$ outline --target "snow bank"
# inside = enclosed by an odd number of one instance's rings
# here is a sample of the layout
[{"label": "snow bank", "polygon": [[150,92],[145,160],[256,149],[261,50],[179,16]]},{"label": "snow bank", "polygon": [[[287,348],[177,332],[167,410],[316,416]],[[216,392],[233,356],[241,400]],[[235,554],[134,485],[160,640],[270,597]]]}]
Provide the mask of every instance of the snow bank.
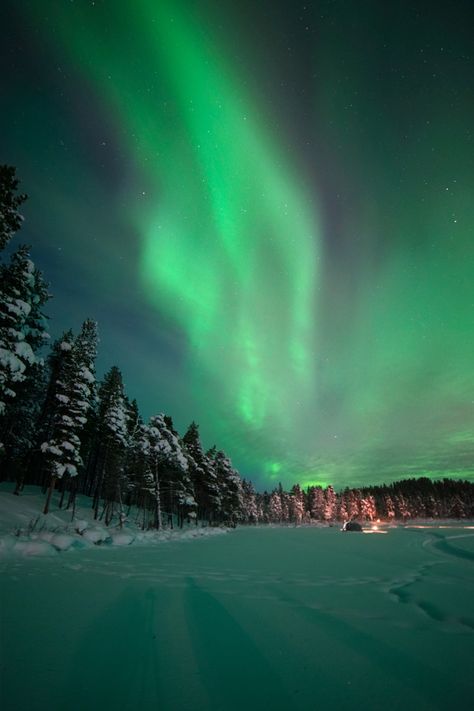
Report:
[{"label": "snow bank", "polygon": [[105,529],[101,527],[97,526],[93,528],[87,528],[82,534],[83,538],[94,544],[98,544],[103,543],[111,539],[110,533]]},{"label": "snow bank", "polygon": [[20,540],[15,543],[11,549],[12,552],[25,556],[50,556],[56,554],[56,549],[46,541],[40,540]]},{"label": "snow bank", "polygon": [[133,516],[121,529],[119,525],[105,526],[94,520],[90,497],[78,496],[76,516],[72,521],[70,511],[58,508],[57,493],[53,497],[52,511],[46,515],[41,513],[45,501],[40,487],[26,487],[21,496],[12,496],[13,484],[4,482],[0,487],[0,558],[14,556],[53,556],[76,549],[93,548],[97,546],[151,546],[158,545],[171,541],[185,541],[225,533],[229,529],[221,528],[198,528],[194,523],[183,529],[141,530],[133,521]]},{"label": "snow bank", "polygon": [[117,533],[113,533],[111,537],[111,544],[119,546],[124,546],[132,544],[135,540],[135,536],[133,534],[125,532],[119,532]]}]

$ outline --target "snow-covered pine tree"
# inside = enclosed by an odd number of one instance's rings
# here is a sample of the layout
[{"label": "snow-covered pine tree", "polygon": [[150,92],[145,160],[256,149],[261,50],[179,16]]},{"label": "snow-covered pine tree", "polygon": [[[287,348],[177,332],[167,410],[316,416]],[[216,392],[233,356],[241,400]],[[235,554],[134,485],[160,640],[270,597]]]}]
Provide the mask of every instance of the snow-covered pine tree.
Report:
[{"label": "snow-covered pine tree", "polygon": [[303,519],[305,511],[304,508],[304,500],[303,493],[299,484],[295,484],[291,489],[290,506],[290,515],[291,519],[296,525],[300,525]]},{"label": "snow-covered pine tree", "polygon": [[[24,474],[17,482],[15,493],[19,494],[23,488],[25,477],[29,482],[45,485],[48,474],[45,458],[41,450],[41,444],[51,438],[57,406],[58,385],[61,381],[60,374],[64,367],[64,360],[69,357],[69,352],[72,347],[74,336],[70,329],[53,343],[51,350],[46,359],[45,374],[46,382],[37,419],[35,425],[35,433],[34,444],[28,454],[27,463]],[[63,346],[64,342],[68,346]]]},{"label": "snow-covered pine tree", "polygon": [[138,420],[134,420],[135,413],[129,411],[129,420],[135,421],[136,426],[132,426],[131,432],[129,424],[129,444],[127,449],[126,468],[128,476],[128,489],[130,497],[129,502],[130,505],[135,505],[137,510],[135,522],[140,524],[144,531],[148,525],[149,503],[149,490],[150,480],[146,454],[147,441],[146,436],[146,426],[139,415]]},{"label": "snow-covered pine tree", "polygon": [[252,482],[246,479],[242,480],[243,500],[243,515],[246,523],[254,524],[258,523],[258,510],[256,500],[256,493]]},{"label": "snow-covered pine tree", "polygon": [[395,518],[395,506],[391,496],[387,493],[383,498],[383,502],[384,514],[390,522]]},{"label": "snow-covered pine tree", "polygon": [[[88,448],[85,444],[89,445],[90,440],[85,441],[85,428],[97,401],[95,367],[99,337],[97,322],[91,319],[86,319],[83,323],[80,331],[74,342],[73,350],[77,368],[76,387],[82,394],[84,413],[80,435],[81,442],[80,459],[84,463],[84,456],[88,456]],[[73,513],[75,509],[75,499],[78,487],[78,478],[72,478],[71,487],[67,508],[73,507]],[[84,472],[81,471],[81,478]]]},{"label": "snow-covered pine tree", "polygon": [[197,504],[194,494],[194,488],[190,472],[188,456],[184,444],[177,431],[175,430],[171,416],[164,416],[164,421],[168,429],[174,436],[178,440],[181,451],[186,461],[186,466],[183,467],[181,458],[176,458],[170,461],[166,469],[165,492],[165,504],[171,517],[168,522],[173,526],[172,514],[176,513],[178,517],[178,523],[181,528],[186,517],[189,520],[196,518]]},{"label": "snow-covered pine tree", "polygon": [[78,476],[78,469],[82,464],[80,453],[81,442],[80,435],[86,422],[92,394],[92,387],[95,380],[93,374],[86,364],[92,365],[84,354],[83,342],[80,338],[74,339],[66,333],[66,339],[61,342],[59,348],[62,354],[57,372],[57,379],[53,385],[55,405],[52,415],[52,424],[49,438],[41,444],[41,450],[45,456],[50,479],[50,483],[43,513],[48,513],[52,493],[58,480],[66,476],[74,477]]},{"label": "snow-covered pine tree", "polygon": [[95,518],[97,518],[100,495],[102,493],[104,501],[104,507],[101,517],[105,514],[105,522],[108,526],[113,518],[116,501],[119,506],[119,521],[121,526],[124,522],[123,495],[127,485],[125,467],[128,443],[127,410],[121,371],[114,365],[105,377],[101,394],[100,421],[100,437],[102,452],[101,487],[96,497]]},{"label": "snow-covered pine tree", "polygon": [[188,467],[188,460],[183,452],[178,438],[167,426],[164,415],[160,414],[152,417],[144,430],[144,450],[147,464],[148,480],[148,491],[153,501],[154,519],[154,527],[158,529],[162,528],[162,489],[161,472],[172,466],[179,467],[186,471]]},{"label": "snow-covered pine tree", "polygon": [[350,489],[346,494],[347,506],[349,518],[352,519],[357,518],[360,514],[360,509],[361,491],[354,489]]},{"label": "snow-covered pine tree", "polygon": [[361,500],[361,505],[360,509],[361,511],[361,516],[366,520],[373,521],[376,517],[376,509],[375,500],[373,496],[365,492]]},{"label": "snow-covered pine tree", "polygon": [[5,454],[2,470],[7,471],[10,479],[14,477],[17,483],[14,493],[18,495],[22,487],[29,454],[35,444],[36,438],[36,427],[42,404],[46,387],[46,370],[43,363],[36,363],[26,372],[26,379],[16,385],[16,396],[10,403],[3,418],[0,418],[0,441],[4,442]]},{"label": "snow-covered pine tree", "polygon": [[284,491],[280,487],[280,494],[282,510],[282,522],[287,523],[290,521],[291,503],[290,494]]},{"label": "snow-covered pine tree", "polygon": [[200,439],[198,425],[193,421],[183,437],[183,443],[189,459],[189,464],[190,472],[194,487],[195,496],[198,506],[198,518],[205,519],[210,523],[218,510],[219,510],[220,502],[217,479],[213,459],[215,452],[215,448],[211,449],[207,454],[204,453]]},{"label": "snow-covered pine tree", "polygon": [[256,493],[255,498],[256,503],[258,520],[262,522],[269,523],[270,521],[269,511],[270,499],[270,494],[266,491],[262,493]]},{"label": "snow-covered pine tree", "polygon": [[402,493],[398,493],[400,494],[395,495],[394,500],[397,517],[403,519],[404,521],[408,519],[411,515],[411,514],[407,499],[404,497]]},{"label": "snow-covered pine tree", "polygon": [[324,520],[327,521],[333,521],[336,517],[336,495],[332,486],[333,485],[328,485],[326,488],[324,493],[325,497]]},{"label": "snow-covered pine tree", "polygon": [[349,517],[347,501],[346,492],[341,492],[337,499],[337,516],[338,520],[343,521],[347,521]]},{"label": "snow-covered pine tree", "polygon": [[41,274],[31,261],[28,247],[22,246],[13,254],[9,263],[0,265],[0,416],[4,413],[9,401],[16,396],[15,385],[26,379],[26,370],[40,360],[36,353],[49,337],[46,328],[47,322],[42,310],[49,297],[46,285]]},{"label": "snow-covered pine tree", "polygon": [[233,467],[230,460],[223,451],[217,451],[214,456],[214,462],[220,502],[220,510],[219,510],[221,521],[234,525],[242,518],[243,508],[243,497],[242,482],[238,473]]},{"label": "snow-covered pine tree", "polygon": [[268,508],[268,519],[273,523],[281,523],[283,517],[282,506],[282,502],[281,495],[279,491],[273,491],[270,496]]},{"label": "snow-covered pine tree", "polygon": [[135,399],[130,402],[125,396],[127,430],[128,438],[127,436],[128,443],[124,465],[125,475],[127,482],[127,489],[124,493],[124,502],[129,508],[133,501],[136,504],[138,495],[140,477],[139,454],[141,443],[141,428],[143,424],[139,411],[138,405]]},{"label": "snow-covered pine tree", "polygon": [[6,165],[0,165],[0,251],[5,248],[13,236],[20,228],[23,219],[19,212],[20,205],[27,199],[26,194],[17,194],[19,181],[16,176],[16,171],[14,167]]},{"label": "snow-covered pine tree", "polygon": [[321,486],[315,486],[311,488],[309,499],[310,503],[310,510],[311,518],[322,521],[324,518],[324,514],[326,502],[325,499],[324,492]]}]

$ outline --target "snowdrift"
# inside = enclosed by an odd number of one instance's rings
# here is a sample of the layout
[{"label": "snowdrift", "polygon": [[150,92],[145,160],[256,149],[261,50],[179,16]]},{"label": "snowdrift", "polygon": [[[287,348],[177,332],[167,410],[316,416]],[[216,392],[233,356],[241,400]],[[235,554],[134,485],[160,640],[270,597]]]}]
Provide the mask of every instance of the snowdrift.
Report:
[{"label": "snowdrift", "polygon": [[102,545],[110,546],[149,545],[161,544],[171,540],[183,541],[226,533],[230,530],[224,527],[207,527],[193,523],[182,529],[142,530],[136,522],[137,512],[132,509],[122,528],[116,520],[108,527],[94,520],[90,497],[78,496],[75,516],[73,520],[70,511],[58,507],[59,495],[53,496],[51,511],[47,515],[41,514],[45,498],[39,486],[27,486],[21,496],[13,496],[13,483],[3,483],[0,488],[0,556],[54,556],[66,551],[91,548]]}]

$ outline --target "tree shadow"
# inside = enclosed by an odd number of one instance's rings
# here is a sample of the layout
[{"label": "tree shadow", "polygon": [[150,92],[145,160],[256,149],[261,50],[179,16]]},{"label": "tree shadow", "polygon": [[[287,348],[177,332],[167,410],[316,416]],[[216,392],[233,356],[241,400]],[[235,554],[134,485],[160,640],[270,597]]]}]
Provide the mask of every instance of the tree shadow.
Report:
[{"label": "tree shadow", "polygon": [[140,595],[136,589],[125,590],[107,607],[106,612],[93,621],[72,656],[69,678],[65,678],[64,689],[56,688],[60,698],[67,701],[67,705],[55,705],[54,700],[47,708],[65,708],[75,710],[112,708],[116,711],[160,707],[160,691],[158,687],[158,672],[162,650],[157,640],[155,613],[155,591],[150,588]]},{"label": "tree shadow", "polygon": [[[357,658],[371,669],[369,678],[376,678],[381,671],[388,678],[392,677],[407,688],[407,693],[421,697],[430,709],[444,709],[452,706],[459,709],[468,708],[474,692],[474,687],[462,670],[456,679],[446,671],[432,667],[411,652],[408,638],[406,650],[401,650],[389,643],[389,633],[385,641],[375,637],[335,615],[317,608],[302,606],[299,601],[280,591],[279,596],[282,601],[292,605],[297,614],[304,619],[307,624],[322,631],[336,642],[344,646]],[[354,688],[346,690],[347,705],[341,703],[340,708],[352,708],[363,701],[367,691]],[[374,708],[402,708],[402,699],[386,699]],[[417,708],[416,702],[411,698],[409,703],[403,700],[404,708]],[[439,654],[443,653],[441,644]],[[354,698],[350,699],[352,693]]]},{"label": "tree shadow", "polygon": [[209,702],[206,711],[240,711],[250,708],[270,708],[274,711],[286,711],[294,706],[294,702],[288,694],[277,674],[259,650],[255,643],[226,609],[215,597],[198,586],[193,578],[187,578],[187,587],[185,592],[184,605],[187,625],[202,684],[206,691]]}]

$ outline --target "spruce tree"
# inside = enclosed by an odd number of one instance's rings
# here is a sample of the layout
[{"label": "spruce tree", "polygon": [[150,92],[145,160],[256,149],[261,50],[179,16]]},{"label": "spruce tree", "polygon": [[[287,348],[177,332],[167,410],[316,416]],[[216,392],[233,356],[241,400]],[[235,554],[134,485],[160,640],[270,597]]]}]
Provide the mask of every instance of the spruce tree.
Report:
[{"label": "spruce tree", "polygon": [[295,525],[300,525],[303,519],[305,511],[304,508],[304,502],[303,493],[298,483],[292,487],[291,491],[290,506],[290,515],[292,519],[295,523]]},{"label": "spruce tree", "polygon": [[207,519],[210,524],[219,509],[220,501],[214,462],[213,459],[216,450],[213,448],[206,454],[204,453],[200,439],[198,425],[193,421],[184,436],[183,441],[189,460],[190,471],[194,487],[195,495],[198,506],[198,518]]},{"label": "spruce tree", "polygon": [[216,487],[214,491],[214,495],[216,503],[219,507],[220,516],[222,521],[235,525],[237,521],[241,518],[243,511],[243,496],[242,483],[237,471],[233,468],[230,460],[223,451],[217,451],[213,457],[216,476]]},{"label": "spruce tree", "polygon": [[0,415],[4,414],[8,404],[16,394],[15,385],[25,380],[28,368],[40,361],[36,353],[49,337],[46,328],[47,323],[42,309],[49,297],[46,284],[31,260],[28,247],[22,246],[13,254],[9,263],[0,265]]},{"label": "spruce tree", "polygon": [[114,503],[118,501],[120,524],[123,524],[123,495],[127,484],[125,466],[128,444],[127,411],[121,371],[114,365],[104,379],[100,392],[100,400],[99,415],[100,419],[99,428],[101,455],[101,465],[95,500],[95,517],[97,519],[100,496],[103,495],[104,505],[105,522],[108,526],[114,514]]},{"label": "spruce tree", "polygon": [[19,494],[22,487],[28,460],[31,451],[35,445],[36,437],[36,429],[47,383],[46,378],[46,369],[43,363],[37,362],[28,370],[24,381],[16,385],[16,396],[10,403],[3,418],[0,418],[0,441],[4,442],[5,455],[2,470],[7,471],[10,479],[15,478],[17,483],[14,493]]},{"label": "spruce tree", "polygon": [[86,322],[79,336],[75,339],[61,341],[60,348],[63,354],[53,388],[55,395],[50,438],[41,444],[41,450],[45,456],[50,477],[50,484],[44,510],[48,514],[51,496],[57,480],[63,479],[67,475],[74,479],[78,474],[78,470],[82,463],[80,452],[81,445],[80,436],[87,421],[87,417],[91,402],[95,378],[93,373],[95,353],[93,344],[96,340],[96,328],[91,327],[91,322]]},{"label": "spruce tree", "polygon": [[336,515],[336,496],[332,485],[328,485],[324,493],[325,495],[325,499],[324,520],[331,521],[335,519]]},{"label": "spruce tree", "polygon": [[[96,387],[95,364],[97,355],[98,337],[98,327],[97,322],[91,319],[86,319],[83,323],[80,332],[74,342],[74,349],[77,362],[77,386],[82,392],[82,398],[85,412],[83,416],[80,438],[81,442],[80,451],[81,468],[80,473],[82,479],[85,475],[83,463],[89,455],[90,441],[90,430],[85,429],[94,411],[97,399]],[[71,488],[67,508],[73,507],[74,516],[76,494],[79,486],[78,477],[71,479]]]},{"label": "spruce tree", "polygon": [[243,510],[244,520],[248,523],[254,524],[258,523],[258,511],[256,499],[256,493],[252,482],[244,479],[242,480],[243,500]]},{"label": "spruce tree", "polygon": [[310,501],[310,514],[312,518],[318,520],[322,521],[324,518],[325,505],[326,503],[325,499],[324,492],[321,486],[315,486],[311,488],[309,499]]},{"label": "spruce tree", "polygon": [[349,517],[348,509],[346,492],[341,492],[338,497],[337,510],[337,516],[338,520],[342,521],[346,521]]},{"label": "spruce tree", "polygon": [[148,485],[147,489],[153,502],[154,520],[154,527],[158,529],[162,528],[162,491],[164,474],[171,469],[178,468],[187,471],[188,467],[188,460],[183,452],[177,435],[168,427],[164,415],[160,414],[151,418],[144,430],[144,449],[147,463]]},{"label": "spruce tree", "polygon": [[4,249],[14,235],[20,228],[23,219],[18,210],[21,205],[28,197],[24,194],[17,194],[19,181],[16,177],[16,171],[14,167],[6,165],[0,165],[0,250]]},{"label": "spruce tree", "polygon": [[283,518],[282,503],[281,493],[277,491],[273,491],[270,496],[268,510],[268,519],[273,523],[281,523]]},{"label": "spruce tree", "polygon": [[[169,515],[177,513],[179,527],[183,526],[185,517],[189,520],[196,517],[197,504],[194,495],[194,488],[190,472],[189,461],[184,444],[177,431],[175,430],[171,416],[164,416],[164,421],[168,429],[178,442],[182,457],[176,458],[169,461],[165,471],[166,479],[165,501],[168,508]],[[172,517],[168,519],[172,526]]]}]

